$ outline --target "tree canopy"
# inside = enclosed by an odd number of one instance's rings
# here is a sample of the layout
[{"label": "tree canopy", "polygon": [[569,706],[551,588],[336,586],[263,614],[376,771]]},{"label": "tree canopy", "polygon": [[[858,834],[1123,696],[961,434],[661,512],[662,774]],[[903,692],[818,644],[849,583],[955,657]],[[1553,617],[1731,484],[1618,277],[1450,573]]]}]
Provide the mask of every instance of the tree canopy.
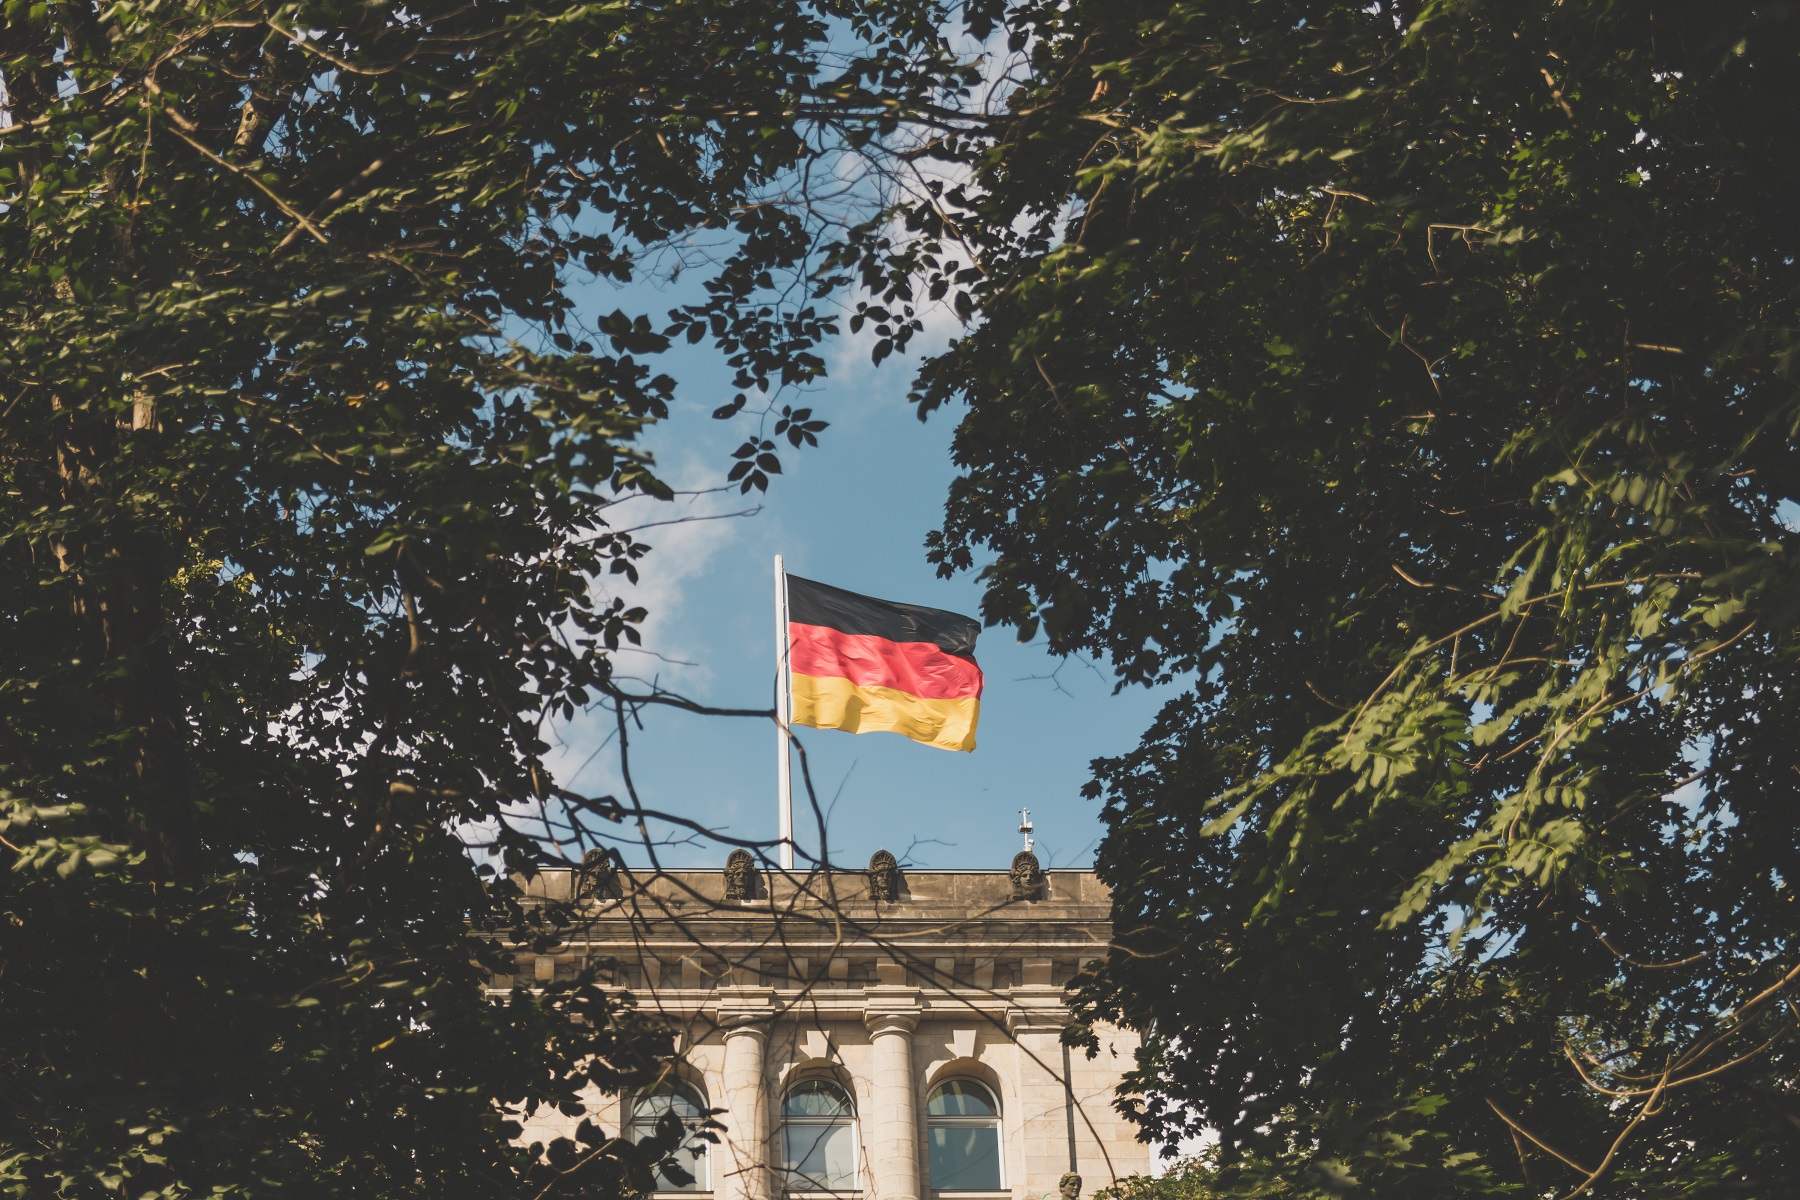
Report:
[{"label": "tree canopy", "polygon": [[[15,0],[0,10],[0,818],[15,861],[1,888],[0,1186],[15,1196],[521,1194],[640,1188],[663,1142],[632,1150],[593,1128],[552,1148],[514,1145],[520,1113],[649,1078],[669,1045],[596,979],[488,1001],[500,938],[554,940],[568,914],[524,908],[510,879],[545,851],[513,818],[527,808],[602,820],[620,806],[563,790],[545,768],[544,724],[614,687],[611,656],[642,616],[594,582],[644,563],[619,506],[669,495],[639,439],[679,398],[655,357],[683,337],[724,354],[742,391],[716,414],[754,416],[731,481],[760,488],[819,422],[763,398],[819,376],[831,290],[861,282],[881,358],[918,331],[920,306],[944,300],[972,323],[918,378],[920,413],[959,403],[958,480],[932,554],[947,572],[984,564],[987,618],[1112,661],[1124,681],[1185,683],[1136,751],[1098,764],[1119,942],[1081,989],[1084,1011],[1147,1033],[1129,1102],[1154,1136],[1218,1130],[1218,1156],[1182,1184],[1229,1194],[1730,1196],[1792,1192],[1800,1173],[1794,945],[1796,520],[1796,23],[1786,6],[1478,0],[1322,5],[1295,0],[1096,0],[961,9],[965,29],[1010,56],[1003,108],[977,110],[939,8],[903,2],[149,3]],[[924,188],[842,236],[809,201],[830,157],[901,131]],[[663,263],[701,273],[700,299],[673,312],[582,310],[578,284],[625,285]],[[475,830],[498,855],[483,869],[466,852]]]},{"label": "tree canopy", "polygon": [[[491,1002],[484,988],[514,966],[501,941],[554,942],[569,914],[522,906],[513,877],[553,854],[513,818],[561,805],[565,822],[619,816],[617,802],[565,792],[545,767],[546,725],[612,687],[611,655],[643,616],[604,586],[637,573],[645,548],[618,506],[670,495],[639,439],[679,398],[655,359],[678,338],[714,348],[745,393],[719,412],[757,417],[732,478],[748,491],[781,469],[777,437],[800,446],[821,428],[808,412],[758,407],[822,370],[816,343],[833,329],[807,173],[833,152],[879,140],[907,113],[958,87],[930,5],[798,1],[598,3],[16,0],[0,16],[0,830],[13,859],[0,890],[0,1194],[62,1197],[571,1195],[645,1188],[668,1137],[635,1150],[593,1127],[547,1148],[515,1144],[521,1117],[542,1105],[577,1114],[584,1084],[614,1090],[651,1077],[671,1044],[594,976]],[[577,296],[683,267],[702,284],[679,311],[595,311]]]},{"label": "tree canopy", "polygon": [[968,175],[905,211],[911,242],[871,228],[863,259],[883,312],[905,327],[928,297],[952,295],[975,320],[918,378],[920,413],[958,403],[957,479],[931,552],[946,572],[983,566],[986,617],[1111,660],[1124,682],[1184,684],[1134,752],[1096,764],[1108,829],[1099,868],[1115,892],[1118,945],[1080,993],[1088,1017],[1127,1021],[1149,1039],[1127,1100],[1159,1139],[1217,1130],[1221,1149],[1205,1184],[1223,1194],[1719,1196],[1785,1194],[1800,1186],[1795,880],[1800,877],[1796,518],[1800,516],[1796,191],[1800,102],[1795,15],[1784,5],[1462,0],[1319,4],[1296,0],[1077,0],[1012,10],[1013,92],[989,132],[940,144]]}]

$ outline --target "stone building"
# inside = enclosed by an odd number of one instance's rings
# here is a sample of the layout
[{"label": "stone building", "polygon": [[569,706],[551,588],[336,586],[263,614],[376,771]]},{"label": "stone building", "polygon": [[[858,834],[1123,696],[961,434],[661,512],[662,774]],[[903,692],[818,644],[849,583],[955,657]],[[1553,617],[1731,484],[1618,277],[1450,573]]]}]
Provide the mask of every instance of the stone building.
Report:
[{"label": "stone building", "polygon": [[[1034,856],[1021,853],[1012,871],[900,871],[885,851],[866,870],[791,876],[760,872],[741,850],[723,871],[669,871],[639,877],[596,861],[591,870],[547,873],[532,885],[544,898],[578,898],[587,909],[586,935],[520,966],[541,981],[576,970],[589,958],[613,958],[643,1007],[661,1011],[679,1031],[680,1077],[649,1095],[590,1097],[590,1110],[601,1127],[644,1131],[666,1110],[687,1117],[720,1108],[721,1143],[692,1142],[684,1160],[693,1183],[663,1179],[669,1193],[708,1193],[720,1200],[856,1194],[875,1200],[1030,1200],[1092,1191],[1148,1168],[1148,1149],[1112,1107],[1113,1092],[1138,1043],[1131,1033],[1102,1029],[1098,1057],[1065,1048],[1059,1038],[1068,1018],[1063,989],[1082,963],[1101,954],[1109,937],[1107,892],[1090,871],[1041,871]],[[548,1113],[526,1132],[534,1140],[568,1133]]]}]

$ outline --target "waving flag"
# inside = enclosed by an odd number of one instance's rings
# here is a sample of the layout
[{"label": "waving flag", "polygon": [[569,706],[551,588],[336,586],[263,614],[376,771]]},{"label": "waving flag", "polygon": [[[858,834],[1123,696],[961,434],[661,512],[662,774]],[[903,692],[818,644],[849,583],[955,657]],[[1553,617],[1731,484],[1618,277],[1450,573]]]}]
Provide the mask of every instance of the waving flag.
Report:
[{"label": "waving flag", "polygon": [[946,750],[973,751],[984,677],[972,654],[980,626],[975,620],[946,611],[876,599],[792,575],[786,575],[792,724],[857,733],[888,731]]}]

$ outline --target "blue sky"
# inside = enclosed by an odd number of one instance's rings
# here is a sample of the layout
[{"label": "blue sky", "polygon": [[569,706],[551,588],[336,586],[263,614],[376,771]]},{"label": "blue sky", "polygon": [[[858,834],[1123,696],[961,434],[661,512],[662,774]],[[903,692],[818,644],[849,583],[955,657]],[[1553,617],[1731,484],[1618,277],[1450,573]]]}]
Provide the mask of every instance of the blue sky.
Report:
[{"label": "blue sky", "polygon": [[[785,470],[765,496],[708,495],[667,504],[633,500],[619,522],[706,518],[643,532],[652,548],[632,598],[649,609],[644,652],[622,655],[620,669],[716,707],[762,707],[772,704],[775,656],[772,557],[781,552],[792,572],[876,596],[979,615],[979,587],[971,575],[941,581],[924,558],[923,538],[937,524],[954,468],[948,456],[956,411],[920,422],[904,399],[916,358],[870,366],[864,345],[847,339],[830,348],[831,379],[791,403],[806,403],[831,424],[817,448],[783,454]],[[802,730],[835,864],[860,865],[881,846],[917,866],[1004,868],[1019,846],[1019,808],[1031,808],[1041,860],[1056,866],[1088,865],[1101,832],[1097,804],[1079,796],[1093,758],[1133,747],[1164,697],[1134,688],[1116,695],[1104,666],[1051,658],[1040,645],[1020,646],[1011,629],[987,629],[976,651],[986,677],[978,749],[970,755],[936,750],[893,735]],[[632,775],[643,803],[745,839],[775,837],[775,733],[767,721],[689,715],[659,708],[631,733]],[[718,484],[747,428],[744,420],[712,421],[709,412],[733,394],[717,363],[699,350],[678,352],[664,365],[683,382],[677,412],[651,439],[664,477],[685,490]],[[618,791],[620,779],[611,711],[594,711],[562,727],[553,764],[565,785],[590,794]],[[657,853],[663,865],[719,865],[728,851],[717,843],[664,846]],[[796,782],[796,831],[802,848],[817,853],[817,825]],[[625,846],[628,862],[643,864],[647,853]],[[596,296],[610,310],[618,296]]]}]

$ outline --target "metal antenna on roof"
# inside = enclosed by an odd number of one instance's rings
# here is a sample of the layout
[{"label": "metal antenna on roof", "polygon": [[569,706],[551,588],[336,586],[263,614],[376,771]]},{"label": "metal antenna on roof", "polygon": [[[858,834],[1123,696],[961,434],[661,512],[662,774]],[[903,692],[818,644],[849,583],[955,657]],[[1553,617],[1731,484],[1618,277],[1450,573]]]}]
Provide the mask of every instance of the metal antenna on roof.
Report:
[{"label": "metal antenna on roof", "polygon": [[1035,844],[1032,834],[1034,826],[1030,819],[1028,808],[1021,808],[1021,822],[1017,830],[1024,836],[1024,844],[1023,848],[1025,852],[1031,852]]}]

